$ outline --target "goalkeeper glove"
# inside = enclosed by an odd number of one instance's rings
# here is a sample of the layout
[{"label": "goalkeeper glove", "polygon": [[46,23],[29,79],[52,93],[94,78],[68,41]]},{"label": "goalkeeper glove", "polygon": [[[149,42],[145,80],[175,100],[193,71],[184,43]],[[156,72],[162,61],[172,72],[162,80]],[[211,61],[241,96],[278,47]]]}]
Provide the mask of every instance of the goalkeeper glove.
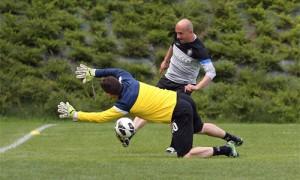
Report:
[{"label": "goalkeeper glove", "polygon": [[73,106],[68,103],[70,102],[63,103],[65,102],[59,102],[61,103],[57,106],[58,108],[58,112],[60,113],[59,116],[61,118],[74,118],[74,113],[75,115],[76,111]]},{"label": "goalkeeper glove", "polygon": [[92,80],[95,75],[95,73],[96,69],[93,69],[86,66],[82,64],[80,64],[79,68],[78,66],[75,72],[76,76],[76,78],[81,79],[83,79],[82,83],[83,81],[84,85],[85,83]]}]

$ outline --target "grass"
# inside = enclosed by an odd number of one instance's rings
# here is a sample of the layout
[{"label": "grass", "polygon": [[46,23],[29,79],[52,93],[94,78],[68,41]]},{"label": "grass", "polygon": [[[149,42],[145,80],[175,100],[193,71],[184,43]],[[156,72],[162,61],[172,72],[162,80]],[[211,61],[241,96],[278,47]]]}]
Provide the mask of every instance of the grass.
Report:
[{"label": "grass", "polygon": [[[114,136],[113,123],[96,124],[92,123],[75,123],[68,121],[50,121],[6,119],[0,121],[0,141],[1,147],[11,144],[17,139],[34,129],[46,123],[54,123],[58,125],[48,129],[16,148],[0,154],[0,179],[108,179],[223,179],[300,179],[300,124],[217,124],[225,129],[244,138],[245,144],[237,149],[241,154],[240,158],[215,157],[207,159],[196,158],[192,159],[179,159],[164,153],[164,149],[169,145],[170,137],[170,131],[168,125],[154,124],[149,124],[133,138],[130,147],[124,149]],[[194,137],[194,145],[209,146],[225,144],[222,140],[199,135]]]}]

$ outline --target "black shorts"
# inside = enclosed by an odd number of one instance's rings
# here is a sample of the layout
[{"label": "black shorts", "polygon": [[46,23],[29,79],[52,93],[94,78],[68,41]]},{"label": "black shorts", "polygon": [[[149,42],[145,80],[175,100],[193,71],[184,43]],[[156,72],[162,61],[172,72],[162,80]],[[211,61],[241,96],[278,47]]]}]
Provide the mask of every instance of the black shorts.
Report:
[{"label": "black shorts", "polygon": [[193,134],[198,132],[202,130],[203,124],[200,118],[197,114],[196,107],[195,109],[195,104],[190,96],[186,95],[187,94],[178,93],[177,99],[177,103],[174,110],[172,118],[172,145],[177,152],[177,156],[182,157],[189,152],[192,147],[193,143]]},{"label": "black shorts", "polygon": [[163,75],[159,81],[156,86],[162,89],[165,89],[175,91],[182,93],[184,93],[189,95],[192,93],[190,92],[185,92],[185,86],[188,84],[182,84],[176,83],[170,80],[164,76]]}]

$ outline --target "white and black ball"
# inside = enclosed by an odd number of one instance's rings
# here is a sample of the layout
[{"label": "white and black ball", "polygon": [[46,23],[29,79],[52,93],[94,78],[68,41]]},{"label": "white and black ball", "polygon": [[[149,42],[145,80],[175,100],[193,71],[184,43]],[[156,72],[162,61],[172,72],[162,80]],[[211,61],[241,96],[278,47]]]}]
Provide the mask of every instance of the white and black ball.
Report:
[{"label": "white and black ball", "polygon": [[128,138],[132,136],[135,132],[135,129],[133,121],[129,118],[125,117],[118,119],[115,126],[115,130],[118,135],[122,137]]}]

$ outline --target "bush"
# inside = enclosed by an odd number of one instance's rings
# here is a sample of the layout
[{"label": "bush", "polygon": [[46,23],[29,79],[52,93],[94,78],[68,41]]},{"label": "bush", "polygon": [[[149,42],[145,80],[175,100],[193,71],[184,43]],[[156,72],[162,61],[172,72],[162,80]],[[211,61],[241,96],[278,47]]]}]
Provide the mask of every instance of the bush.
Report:
[{"label": "bush", "polygon": [[64,41],[63,40],[47,39],[38,39],[37,42],[37,46],[46,51],[44,52],[47,52],[47,56],[48,55],[52,56],[56,54],[61,54],[63,50],[64,48],[65,50],[66,45]]},{"label": "bush", "polygon": [[149,51],[148,44],[145,39],[124,39],[123,42],[124,42],[124,46],[122,50],[121,49],[121,54],[128,57],[145,57],[149,56],[150,52]]},{"label": "bush", "polygon": [[23,1],[16,3],[15,1],[7,0],[4,0],[0,1],[0,13],[2,14],[9,13],[17,15],[24,14],[26,9],[28,8],[29,4],[25,2],[21,2]]},{"label": "bush", "polygon": [[262,21],[266,19],[266,11],[263,9],[262,4],[257,5],[259,6],[255,6],[255,8],[249,8],[247,11],[247,12],[251,18],[251,21],[254,22],[258,20],[258,21]]},{"label": "bush", "polygon": [[215,120],[223,121],[225,120],[229,121],[250,122],[274,122],[278,123],[291,122],[299,122],[297,118],[299,115],[299,107],[295,105],[300,103],[297,97],[300,93],[296,90],[291,93],[286,94],[285,91],[279,91],[279,93],[275,93],[271,91],[267,91],[263,90],[258,86],[248,85],[239,86],[231,85],[226,85],[222,83],[216,83],[208,88],[205,95],[192,95],[197,104],[201,115],[210,119]]},{"label": "bush", "polygon": [[54,58],[52,58],[47,61],[43,62],[43,66],[42,66],[40,71],[43,76],[44,79],[47,79],[55,81],[56,80],[63,74],[72,74],[73,72],[71,71],[69,63],[66,60],[62,59]]},{"label": "bush", "polygon": [[237,71],[237,67],[236,66],[233,62],[226,60],[221,60],[214,63],[214,64],[217,74],[215,78],[214,77],[214,82],[220,82],[218,81],[228,82],[232,82],[234,79],[235,75]]},{"label": "bush", "polygon": [[100,5],[96,5],[91,11],[91,16],[93,21],[94,20],[100,21],[104,20],[104,19],[106,15],[106,11],[105,7],[104,7]]},{"label": "bush", "polygon": [[160,48],[155,50],[154,53],[155,51],[154,60],[155,64],[157,68],[158,69],[159,69],[162,61],[163,61],[166,54],[169,48],[168,47],[164,49]]},{"label": "bush", "polygon": [[56,115],[56,106],[59,101],[69,101],[80,110],[98,110],[110,107],[112,101],[104,95],[97,80],[83,86],[79,80],[74,77],[74,69],[78,64],[83,63],[97,68],[116,67],[123,68],[129,71],[139,80],[156,84],[159,77],[155,75],[169,47],[176,22],[180,19],[187,18],[192,20],[195,33],[204,40],[204,44],[208,48],[215,65],[217,75],[213,83],[203,90],[193,94],[201,116],[214,119],[247,122],[299,122],[299,67],[300,19],[298,15],[300,5],[297,1],[265,0],[200,1],[193,0],[179,1],[162,0],[148,1],[78,1],[74,0],[56,1],[37,0],[33,1],[17,1],[1,0],[0,5],[0,94],[0,114],[45,115]]},{"label": "bush", "polygon": [[71,50],[70,51],[69,57],[73,60],[76,61],[81,61],[90,62],[90,63],[94,61],[94,56],[96,52],[94,48],[84,46],[78,43],[77,43],[73,45]]},{"label": "bush", "polygon": [[258,35],[265,35],[269,36],[273,38],[278,38],[278,34],[274,25],[274,24],[271,23],[266,21],[258,21],[255,23],[256,29],[256,31]]},{"label": "bush", "polygon": [[118,52],[117,46],[113,40],[106,38],[100,37],[96,37],[94,41],[93,46],[97,51],[98,52],[108,52],[112,51],[115,54],[119,53]]},{"label": "bush", "polygon": [[141,37],[143,33],[143,29],[137,23],[128,21],[127,22],[126,24],[122,24],[125,22],[118,22],[114,23],[114,28],[113,26],[114,31],[116,34],[118,38],[137,38]]},{"label": "bush", "polygon": [[166,45],[170,44],[170,39],[168,37],[168,33],[170,32],[163,30],[152,30],[147,34],[147,38],[150,44],[151,43],[152,45],[161,46],[168,46]]},{"label": "bush", "polygon": [[288,29],[292,28],[294,24],[293,20],[294,19],[289,16],[284,14],[280,14],[278,15],[279,19],[279,22],[277,24],[277,28],[282,29]]},{"label": "bush", "polygon": [[145,81],[149,81],[149,79],[152,79],[154,75],[153,69],[152,68],[154,67],[149,67],[151,66],[145,64],[131,63],[123,63],[119,62],[118,65],[118,67],[123,69],[129,72],[133,75],[133,77],[140,81],[145,82]]},{"label": "bush", "polygon": [[291,74],[295,76],[300,77],[300,63],[298,60],[298,62],[288,65],[288,67],[287,71]]},{"label": "bush", "polygon": [[93,63],[92,63],[95,67],[102,68],[108,68],[114,66],[115,66],[116,60],[116,58],[114,54],[112,53],[97,53],[94,57]]}]

